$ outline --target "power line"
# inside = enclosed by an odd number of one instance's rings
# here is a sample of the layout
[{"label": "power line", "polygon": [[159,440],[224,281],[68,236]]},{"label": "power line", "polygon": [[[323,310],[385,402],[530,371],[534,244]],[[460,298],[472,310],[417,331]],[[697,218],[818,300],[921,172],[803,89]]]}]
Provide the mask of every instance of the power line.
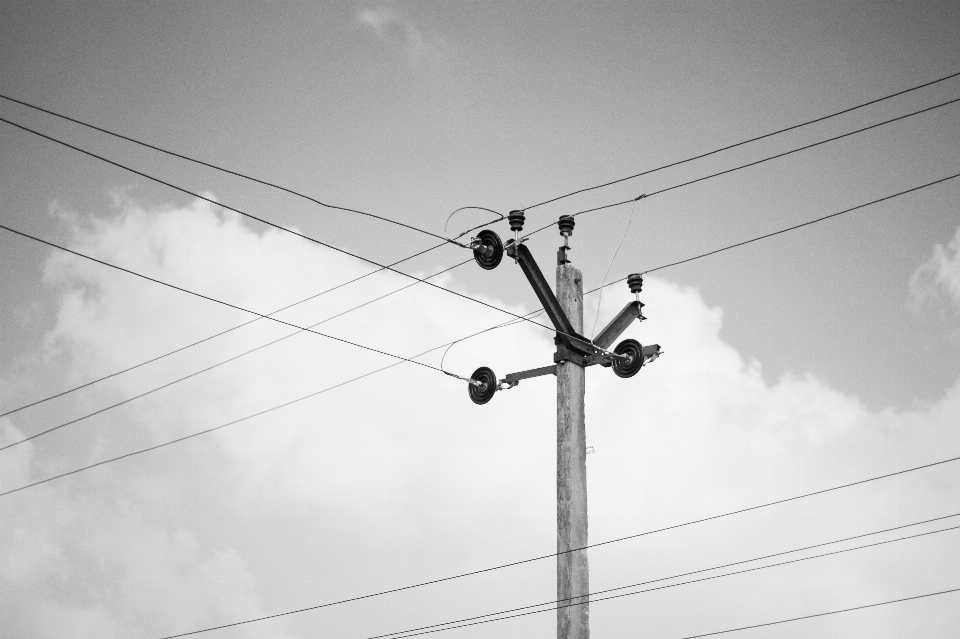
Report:
[{"label": "power line", "polygon": [[[721,251],[726,250],[768,237],[782,233],[834,217],[862,208],[866,206],[887,200],[915,191],[958,177],[960,177],[960,173],[956,174],[915,187],[854,207],[807,222],[762,236],[748,240],[690,258],[669,264],[660,266],[643,272],[647,273],[690,261],[711,255]],[[189,439],[198,435],[214,431],[237,422],[245,420],[263,413],[257,413],[230,423],[209,429],[181,438],[164,443],[156,446],[143,449],[115,458],[96,463],[82,468],[45,479],[4,493],[0,493],[0,497],[12,492],[16,492],[37,484],[44,483],[48,481],[72,474],[121,459],[146,452],[172,444],[185,439]],[[429,352],[448,346],[459,341],[462,341],[470,337],[511,324],[512,322],[493,326],[478,332],[470,336],[449,342],[424,352],[413,357],[418,357]],[[267,410],[262,412],[269,412],[276,409],[296,402],[337,387],[343,384],[341,384],[334,387],[320,391],[311,394],[273,408]],[[343,383],[345,384],[357,380],[385,369],[381,368]],[[14,232],[51,245],[59,248],[63,248],[46,241],[34,238],[18,231],[12,231]],[[413,362],[424,366],[437,370],[446,374],[451,375],[440,368],[434,367],[418,362]],[[412,358],[404,358],[394,355],[390,355],[404,361],[412,361]],[[587,294],[597,291],[600,287],[585,292]],[[611,285],[624,280],[622,279],[615,282],[609,282],[606,286]],[[538,309],[527,314],[532,315],[543,309]],[[301,327],[290,324],[289,325],[302,330],[306,330]],[[13,230],[0,224],[0,227],[8,230]],[[67,249],[62,249],[69,252],[74,253],[74,251]],[[287,323],[280,320],[274,320],[283,323]],[[97,261],[96,258],[87,258]],[[122,267],[113,267],[123,270]],[[141,275],[140,277],[151,279]],[[585,548],[594,547],[592,546],[586,546]],[[613,542],[604,542],[608,544]],[[253,313],[253,311],[246,311]]]},{"label": "power line", "polygon": [[690,635],[681,639],[694,639],[744,630],[758,628],[836,614],[914,600],[956,592],[960,591],[960,587],[952,589],[918,595],[842,609],[769,622],[695,635]]},{"label": "power line", "polygon": [[435,238],[444,240],[444,244],[451,242],[448,238],[414,226],[389,218],[362,210],[327,203],[293,189],[246,174],[166,149],[63,114],[1,93],[0,98],[56,117],[128,142],[180,159],[210,168],[231,175],[273,188],[327,208],[356,214],[373,218],[409,229]]},{"label": "power line", "polygon": [[[688,258],[641,271],[646,274],[706,257],[718,253],[794,230],[854,211],[858,209],[903,195],[959,177],[960,173],[946,177],[859,205],[796,225],[720,248]],[[625,281],[626,277],[614,281],[608,282],[585,292],[584,296],[601,290],[606,287]],[[492,330],[500,327],[498,325],[486,330]],[[533,231],[530,235],[544,229]],[[542,307],[538,311],[543,311]]]},{"label": "power line", "polygon": [[[404,362],[398,361],[334,385],[241,418],[156,445],[134,451],[40,480],[27,485],[0,493],[0,497],[27,489],[45,483],[117,461],[152,451],[222,429],[227,427],[297,403],[397,366]],[[460,340],[454,341],[437,346],[412,356],[408,359],[414,359],[445,347]],[[497,325],[472,334],[466,337],[471,337],[503,326]],[[512,319],[508,324],[516,321]]]},{"label": "power line", "polygon": [[[666,581],[703,573],[771,558],[844,542],[865,537],[877,535],[905,528],[917,526],[959,516],[958,513],[876,531],[794,549],[730,563],[645,581],[630,585],[590,593],[578,597],[591,597],[595,595]],[[374,596],[396,592],[403,589],[397,589],[374,594],[363,597],[334,602],[260,617],[232,623],[166,636],[160,639],[176,639],[181,637],[253,623],[314,610]],[[365,639],[381,639],[394,636],[417,636],[409,633],[428,634],[420,631],[443,626],[449,626],[488,617],[560,603],[566,600],[555,600],[541,603],[453,621],[445,622],[417,628],[369,637]],[[840,551],[838,552],[846,552],[868,547],[874,545],[880,545],[912,538],[960,528],[960,526],[890,540],[876,544],[871,544]],[[432,631],[436,632],[480,624],[466,624]],[[818,555],[784,563],[791,563],[827,555]],[[712,579],[739,573],[729,573],[707,578]],[[547,609],[525,614],[535,614],[539,612],[553,611],[557,608]],[[775,564],[752,569],[755,570],[767,568],[783,564]],[[411,588],[438,582],[428,582],[406,588]],[[695,580],[670,586],[683,585],[702,580]],[[501,619],[490,619],[482,623],[503,620]],[[597,601],[611,598],[615,597],[607,597]],[[470,575],[477,573],[466,573]],[[640,594],[638,593],[626,593],[630,594]],[[655,590],[660,588],[649,589]]]},{"label": "power line", "polygon": [[526,208],[527,211],[540,206],[582,193],[606,187],[699,159],[744,145],[845,114],[868,106],[960,76],[960,72],[956,72],[935,80],[931,81],[872,100],[823,116],[732,144],[704,153],[628,176],[593,186],[579,189],[541,202]]},{"label": "power line", "polygon": [[[736,147],[833,117],[884,100],[955,77],[960,74],[958,72],[930,82],[908,89],[819,118],[746,140],[676,162],[645,171],[641,173],[595,187],[584,189],[528,207],[526,210],[587,190],[598,188],[636,177],[649,174],[664,169],[698,159]],[[278,185],[267,182],[254,177],[242,174],[214,165],[169,151],[113,132],[25,102],[0,94],[0,97],[68,120],[91,128],[167,154],[200,164],[289,192],[313,201],[310,197]],[[0,418],[65,395],[110,378],[130,371],[209,340],[261,319],[257,318],[248,322],[198,341],[175,350],[147,360],[135,365],[104,376],[55,394],[10,410],[0,414]],[[318,294],[320,295],[368,276],[387,269],[441,247],[447,243],[448,239],[443,237],[444,242],[397,261],[387,266],[382,266],[376,270]],[[313,298],[314,296],[268,314],[272,315]],[[633,199],[599,208],[608,208],[634,201]],[[59,143],[60,141],[30,130],[30,131]],[[342,208],[317,201],[318,204],[335,208]],[[485,224],[471,228],[467,232],[481,228]],[[533,231],[531,235],[549,227],[544,227]],[[187,192],[191,195],[205,199],[195,193]],[[344,208],[344,210],[362,213],[364,212]],[[88,152],[73,147],[69,147],[84,153]],[[483,207],[463,207],[467,208],[478,208],[484,211]],[[583,213],[600,209],[591,209],[579,213]],[[121,168],[133,171],[122,165]],[[104,158],[95,157],[110,162]],[[678,188],[679,185],[670,188]]]},{"label": "power line", "polygon": [[285,227],[278,224],[240,210],[194,192],[109,159],[30,128],[0,117],[0,121],[15,127],[112,165],[227,210],[229,210],[277,229],[325,247],[398,274],[408,278],[420,281],[432,287],[471,301],[514,317],[531,323],[553,332],[557,332],[555,328],[547,326],[450,289],[445,288],[372,260]]},{"label": "power line", "polygon": [[[939,104],[886,120],[852,131],[760,159],[731,168],[684,182],[648,193],[644,193],[637,197],[579,211],[571,215],[575,217],[584,214],[616,207],[631,203],[683,187],[757,165],[821,145],[854,135],[888,124],[924,113],[939,108],[960,102],[960,97]],[[525,237],[531,236],[553,226],[553,222],[528,233]]]},{"label": "power line", "polygon": [[[960,177],[960,172],[952,175],[917,186],[846,209],[776,231],[759,236],[704,253],[663,265],[644,271],[645,274],[689,262],[748,244],[804,227],[897,197],[950,180]],[[614,284],[625,280],[626,277],[606,285]]]},{"label": "power line", "polygon": [[[907,540],[939,533],[960,529],[960,525],[947,528],[940,529],[854,547],[766,565],[665,585],[605,597],[593,598],[597,594],[636,587],[653,582],[674,579],[685,575],[679,575],[581,595],[577,598],[590,597],[589,601],[564,604],[555,607],[532,611],[469,623],[464,622],[531,608],[557,604],[564,600],[558,600],[469,618],[402,631],[372,636],[364,639],[383,639],[387,637],[396,637],[400,639],[490,623],[547,612],[554,612],[559,608],[567,608],[667,589],[781,566]],[[694,572],[702,572],[719,569],[724,566],[719,566]],[[736,563],[744,563],[764,559],[757,558]],[[803,550],[798,549],[777,554],[786,554]],[[838,540],[823,545],[842,542],[846,540]],[[879,534],[887,531],[880,531],[872,534]]]},{"label": "power line", "polygon": [[182,292],[238,310],[294,328],[319,335],[330,339],[366,350],[416,364],[445,374],[449,374],[436,367],[384,351],[363,345],[341,338],[316,331],[267,315],[184,288],[99,259],[23,232],[1,224],[0,228],[21,236],[47,245],[100,264]]},{"label": "power line", "polygon": [[[263,318],[258,317],[248,321],[173,350],[143,361],[139,363],[49,396],[1,413],[0,418],[60,397],[100,382],[136,369],[233,331],[261,320]],[[271,312],[265,315],[274,315],[380,272],[385,268],[379,268],[332,287]],[[444,245],[439,244],[413,255],[394,262],[388,266],[395,266]],[[394,291],[371,301],[371,303],[390,295],[397,291]],[[470,261],[469,260],[452,267],[456,268]]]},{"label": "power line", "polygon": [[[55,426],[50,427],[14,442],[0,447],[0,451],[19,445],[60,429],[66,427],[121,406],[226,364],[239,359],[247,355],[278,343],[296,335],[302,334],[305,330],[299,330],[226,359],[209,366],[126,399]],[[324,319],[305,328],[310,329],[354,311],[377,302],[394,294],[417,285],[417,281],[405,286]],[[426,279],[432,278],[447,272],[465,264],[473,260],[468,260],[433,274]]]}]

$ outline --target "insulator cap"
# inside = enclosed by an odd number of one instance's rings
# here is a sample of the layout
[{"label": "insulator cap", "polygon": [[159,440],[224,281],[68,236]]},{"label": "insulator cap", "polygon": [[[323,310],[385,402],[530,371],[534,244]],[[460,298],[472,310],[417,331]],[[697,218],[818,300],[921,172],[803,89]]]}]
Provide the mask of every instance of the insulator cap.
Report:
[{"label": "insulator cap", "polygon": [[641,274],[632,274],[627,277],[627,283],[631,292],[634,293],[640,293],[642,289],[643,278]]},{"label": "insulator cap", "polygon": [[525,219],[525,213],[521,210],[513,210],[508,215],[508,219],[511,231],[522,231]]},{"label": "insulator cap", "polygon": [[569,215],[562,215],[558,220],[558,227],[562,236],[568,236],[572,235],[575,224],[575,220],[573,216]]}]

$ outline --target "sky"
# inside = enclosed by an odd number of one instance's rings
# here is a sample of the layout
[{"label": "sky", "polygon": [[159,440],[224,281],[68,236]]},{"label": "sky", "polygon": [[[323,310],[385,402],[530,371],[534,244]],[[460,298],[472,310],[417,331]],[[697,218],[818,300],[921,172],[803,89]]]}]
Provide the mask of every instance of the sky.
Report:
[{"label": "sky", "polygon": [[[505,213],[837,111],[960,71],[960,11],[950,2],[627,2],[57,3],[0,3],[0,93],[343,206],[368,211],[441,235],[453,210],[472,205]],[[159,638],[523,560],[555,551],[554,379],[529,380],[480,407],[469,402],[464,382],[408,362],[339,386],[398,360],[328,338],[301,333],[139,399],[0,451],[0,492],[237,420],[319,391],[324,393],[160,449],[0,497],[0,636]],[[960,446],[960,178],[782,235],[646,276],[644,321],[623,335],[663,347],[665,356],[626,381],[597,366],[586,372],[590,541],[598,543],[953,457]],[[109,137],[0,99],[0,115],[201,195],[193,197],[0,123],[0,224],[242,308],[265,314],[375,270],[371,264],[285,232],[288,228],[382,265],[438,244],[425,234],[329,208]],[[960,104],[955,103],[822,146],[577,219],[570,253],[588,288],[640,272],[950,176],[960,171]],[[247,322],[254,317],[0,230],[0,412],[7,412]],[[960,587],[956,530],[590,605],[593,636],[681,637]],[[794,502],[590,549],[591,589],[609,589],[958,513],[959,469],[947,464]],[[555,563],[547,559],[426,587],[206,633],[209,637],[367,637],[554,600]],[[511,319],[507,313],[419,284],[345,315],[333,316],[414,282],[398,273],[379,273],[282,312],[279,319],[406,358]],[[959,77],[808,127],[527,211],[528,230],[570,213],[636,197],[960,97]],[[167,358],[0,419],[0,446],[11,444],[296,332],[289,325],[260,320]],[[756,630],[769,637],[949,637],[959,622],[956,593]],[[461,377],[488,365],[500,376],[552,362],[551,332],[525,322],[456,343],[442,362]],[[430,281],[516,315],[539,306],[519,271],[508,260],[492,272],[468,263]],[[548,612],[441,633],[463,637],[551,637],[556,613]],[[602,326],[632,297],[624,283],[585,297],[585,324]],[[471,257],[449,245],[397,267],[424,278]],[[549,229],[528,242],[549,280],[559,235]],[[836,546],[840,548],[960,525],[959,517]],[[451,233],[490,219],[476,208],[449,219]],[[207,200],[262,217],[282,228],[268,227]],[[439,367],[443,348],[417,359]]]}]

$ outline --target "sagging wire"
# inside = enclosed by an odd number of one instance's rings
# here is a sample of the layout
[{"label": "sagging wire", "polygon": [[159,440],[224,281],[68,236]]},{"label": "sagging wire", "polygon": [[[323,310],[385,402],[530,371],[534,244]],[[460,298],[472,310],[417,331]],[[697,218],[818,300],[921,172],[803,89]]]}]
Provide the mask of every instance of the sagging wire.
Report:
[{"label": "sagging wire", "polygon": [[462,381],[465,381],[473,385],[478,385],[481,383],[471,378],[465,378],[445,370],[443,364],[446,356],[451,348],[457,343],[462,342],[490,331],[506,327],[532,318],[544,313],[543,309],[526,314],[521,319],[514,319],[488,328],[451,342],[444,351],[440,361],[439,368],[444,374]]},{"label": "sagging wire", "polygon": [[[504,220],[505,216],[498,212],[488,208],[476,206],[464,206],[455,210],[449,215],[444,224],[444,236],[447,241],[462,247],[472,249],[473,247],[469,245],[465,245],[456,241],[456,240],[472,231],[487,225]],[[468,209],[480,210],[489,212],[499,216],[498,219],[468,229],[458,235],[454,238],[449,238],[448,227],[449,221],[459,212]]]},{"label": "sagging wire", "polygon": [[595,333],[600,313],[604,288],[606,284],[606,279],[615,260],[627,236],[635,214],[635,207],[631,207],[631,212],[621,240],[610,261],[603,277],[600,289],[600,295],[598,301],[598,306],[593,327],[591,331],[590,342],[596,347],[594,343]]}]

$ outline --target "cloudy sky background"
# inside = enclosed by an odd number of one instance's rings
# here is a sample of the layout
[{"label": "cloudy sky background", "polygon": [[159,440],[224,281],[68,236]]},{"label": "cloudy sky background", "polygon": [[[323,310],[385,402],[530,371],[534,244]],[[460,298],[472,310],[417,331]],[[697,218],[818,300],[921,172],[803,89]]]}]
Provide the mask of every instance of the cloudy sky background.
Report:
[{"label": "cloudy sky background", "polygon": [[[960,71],[960,14],[948,3],[765,3],[446,4],[396,2],[330,5],[157,3],[134,8],[95,4],[4,4],[0,10],[0,92],[348,206],[363,208],[439,233],[451,210],[469,204],[505,211],[685,157]],[[547,554],[555,549],[553,378],[534,379],[478,408],[468,401],[463,383],[406,363],[280,410],[147,454],[0,498],[0,636],[157,638]],[[952,181],[815,226],[647,277],[643,298],[649,320],[625,335],[661,344],[668,354],[630,381],[596,368],[588,371],[590,541],[611,539],[955,456],[960,448],[960,185]],[[371,266],[6,127],[0,130],[0,199],[3,223],[159,279],[259,312],[274,310],[370,271]],[[951,175],[960,169],[958,106],[953,105],[860,135],[624,207],[578,218],[572,255],[590,289],[598,285],[631,213],[634,221],[609,277],[614,279]],[[0,240],[0,413],[248,321],[247,315],[6,234]],[[385,367],[392,359],[303,333],[110,412],[0,452],[0,491],[233,420]],[[959,587],[956,531],[824,559],[591,605],[594,636],[675,637]],[[591,587],[605,589],[958,512],[958,470],[950,464],[814,498],[591,550]],[[381,263],[430,247],[436,240],[378,222],[311,206],[288,196],[114,141],[4,101],[1,115]],[[217,632],[210,637],[365,637],[554,599],[554,563],[548,560],[425,588]],[[501,312],[419,285],[316,327],[337,336],[407,357],[511,318]],[[262,320],[201,346],[0,421],[4,445],[294,332],[289,327]],[[960,96],[955,79],[789,135],[530,211],[530,229],[570,212],[631,197]],[[954,594],[763,630],[766,637],[947,636],[959,622]],[[456,345],[444,364],[459,375],[488,364],[500,375],[549,363],[553,338],[536,326],[517,324]],[[518,314],[537,306],[519,271],[506,263],[491,273],[469,264],[434,282]],[[379,274],[282,313],[287,323],[312,324],[410,283],[398,274]],[[451,631],[452,636],[553,636],[554,613]],[[421,278],[468,258],[462,250],[444,247],[404,266]],[[548,274],[558,237],[546,231],[529,242]],[[631,297],[620,283],[602,298],[601,325]],[[599,302],[586,298],[588,327]],[[421,359],[437,366],[441,350]]]}]

